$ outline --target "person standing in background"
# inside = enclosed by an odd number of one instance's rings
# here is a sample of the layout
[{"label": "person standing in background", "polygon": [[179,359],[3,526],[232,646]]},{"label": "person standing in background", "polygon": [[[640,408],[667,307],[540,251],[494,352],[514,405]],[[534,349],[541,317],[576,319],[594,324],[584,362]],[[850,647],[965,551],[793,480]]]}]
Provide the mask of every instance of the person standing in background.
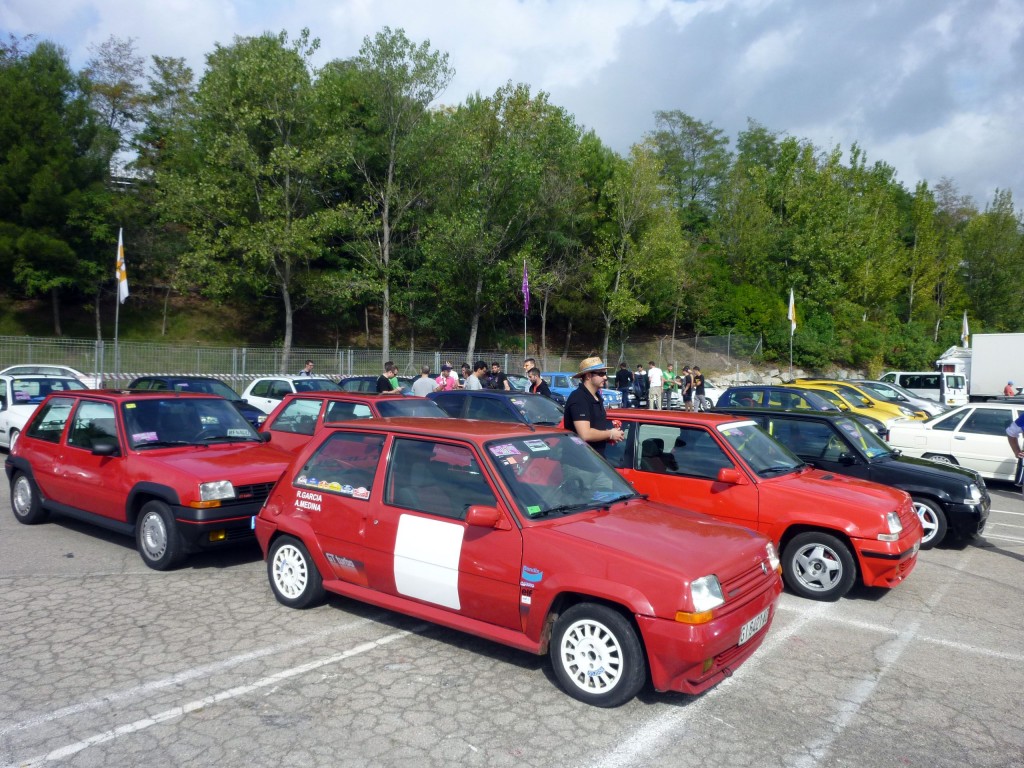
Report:
[{"label": "person standing in background", "polygon": [[483,389],[482,380],[487,374],[487,366],[484,361],[480,360],[475,362],[473,372],[467,376],[464,388],[470,391]]},{"label": "person standing in background", "polygon": [[421,374],[412,385],[412,391],[413,395],[423,397],[432,392],[437,391],[437,386],[433,380],[429,376],[430,370],[430,366],[425,365],[421,367]]},{"label": "person standing in background", "polygon": [[450,364],[446,363],[441,366],[441,375],[435,381],[437,388],[435,391],[450,391],[459,388],[457,379],[452,373],[452,369]]},{"label": "person standing in background", "polygon": [[580,385],[568,396],[564,410],[563,427],[575,433],[603,456],[607,443],[621,441],[624,436],[623,429],[614,426],[607,416],[600,391],[607,379],[607,367],[600,357],[590,357],[581,362],[578,373],[572,377],[581,379]]},{"label": "person standing in background", "polygon": [[648,383],[648,408],[661,411],[663,394],[664,376],[663,372],[653,361],[649,361],[647,373]]},{"label": "person standing in background", "polygon": [[388,393],[397,391],[397,368],[392,360],[384,363],[384,369],[382,375],[378,377],[376,384],[376,393]]},{"label": "person standing in background", "polygon": [[528,376],[530,383],[529,388],[529,392],[551,398],[551,393],[548,385],[542,378],[540,369],[536,367],[531,367],[528,371]]},{"label": "person standing in background", "polygon": [[313,360],[307,359],[305,362],[304,368],[299,372],[298,376],[312,377],[314,364]]},{"label": "person standing in background", "polygon": [[625,362],[621,362],[615,377],[615,383],[616,389],[620,392],[622,401],[621,407],[626,408],[630,408],[630,403],[629,396],[632,389],[633,377]]}]

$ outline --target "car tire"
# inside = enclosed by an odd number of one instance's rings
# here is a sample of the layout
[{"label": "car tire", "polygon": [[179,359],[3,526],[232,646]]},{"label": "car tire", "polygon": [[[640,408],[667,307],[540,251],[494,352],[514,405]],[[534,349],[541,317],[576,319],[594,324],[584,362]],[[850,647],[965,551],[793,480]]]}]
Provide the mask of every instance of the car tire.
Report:
[{"label": "car tire", "polygon": [[947,532],[947,520],[944,512],[937,503],[925,498],[913,498],[914,509],[921,521],[925,533],[919,545],[922,550],[931,549],[942,542]]},{"label": "car tire", "polygon": [[42,507],[40,495],[34,481],[28,476],[21,472],[16,472],[13,477],[10,490],[10,496],[12,511],[16,519],[23,524],[32,525],[44,522],[48,517],[48,511]]},{"label": "car tire", "polygon": [[8,454],[13,453],[16,443],[20,434],[20,431],[16,429],[12,429],[9,435]]},{"label": "car tire", "polygon": [[938,463],[958,466],[957,460],[952,456],[941,454],[923,454],[922,458]]},{"label": "car tire", "polygon": [[851,589],[857,576],[857,570],[854,558],[848,545],[835,536],[820,531],[810,531],[796,535],[786,545],[783,555],[783,574],[785,582],[794,593],[803,597],[820,601],[836,601]]},{"label": "car tire", "polygon": [[314,606],[322,602],[325,595],[322,578],[316,565],[303,543],[296,538],[289,536],[282,536],[272,543],[267,556],[267,571],[272,590],[277,600],[289,608],[302,609]]},{"label": "car tire", "polygon": [[647,664],[643,649],[633,625],[619,612],[607,606],[594,603],[580,603],[571,607],[559,616],[554,626],[549,647],[549,654],[556,678],[569,696],[588,704],[600,707],[617,707],[633,699],[646,682]]},{"label": "car tire", "polygon": [[158,500],[152,500],[143,505],[136,523],[136,538],[137,550],[147,566],[155,570],[163,571],[171,569],[183,559],[185,552],[185,547],[172,512],[166,503]]}]

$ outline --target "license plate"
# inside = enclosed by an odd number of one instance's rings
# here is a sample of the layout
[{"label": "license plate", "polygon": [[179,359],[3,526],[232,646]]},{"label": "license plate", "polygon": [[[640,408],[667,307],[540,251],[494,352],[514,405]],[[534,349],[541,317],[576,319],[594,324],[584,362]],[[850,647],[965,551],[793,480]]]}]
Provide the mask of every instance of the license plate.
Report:
[{"label": "license plate", "polygon": [[251,530],[255,530],[256,518],[256,516],[252,516],[251,519]]},{"label": "license plate", "polygon": [[744,644],[768,623],[770,609],[766,608],[760,613],[741,627],[739,645]]}]

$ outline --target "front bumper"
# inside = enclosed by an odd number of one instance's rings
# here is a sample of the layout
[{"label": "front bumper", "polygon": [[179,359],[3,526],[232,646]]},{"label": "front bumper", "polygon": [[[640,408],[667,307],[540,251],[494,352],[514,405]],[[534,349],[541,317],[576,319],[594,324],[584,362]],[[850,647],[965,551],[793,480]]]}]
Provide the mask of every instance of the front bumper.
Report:
[{"label": "front bumper", "polygon": [[906,536],[895,542],[883,542],[875,540],[852,540],[865,586],[874,587],[893,587],[906,578],[915,567],[920,546],[921,533],[918,527],[916,535]]},{"label": "front bumper", "polygon": [[179,531],[190,550],[198,550],[255,540],[252,521],[254,516],[258,514],[262,505],[262,501],[257,502],[202,509],[183,506],[172,507]]},{"label": "front bumper", "polygon": [[[737,610],[703,625],[690,625],[670,620],[645,616],[636,617],[647,650],[653,686],[657,691],[675,691],[690,694],[698,694],[712,687],[730,675],[760,647],[769,630],[775,614],[777,600],[782,590],[782,580],[776,577],[770,587],[744,605],[742,610]],[[765,609],[770,610],[767,624],[742,645],[738,645],[741,627]]]},{"label": "front bumper", "polygon": [[966,539],[971,538],[982,533],[986,524],[990,512],[991,500],[986,492],[981,502],[975,503],[945,503],[942,508],[946,515],[948,530],[955,538]]}]

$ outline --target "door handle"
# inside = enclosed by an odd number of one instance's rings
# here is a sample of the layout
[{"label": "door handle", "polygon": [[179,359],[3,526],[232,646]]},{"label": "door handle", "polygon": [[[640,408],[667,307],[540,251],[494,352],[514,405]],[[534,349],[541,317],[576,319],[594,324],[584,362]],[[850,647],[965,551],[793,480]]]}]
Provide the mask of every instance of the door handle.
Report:
[{"label": "door handle", "polygon": [[966,437],[958,435],[956,435],[955,434],[954,439],[958,440],[962,440],[961,441],[966,439]]}]

